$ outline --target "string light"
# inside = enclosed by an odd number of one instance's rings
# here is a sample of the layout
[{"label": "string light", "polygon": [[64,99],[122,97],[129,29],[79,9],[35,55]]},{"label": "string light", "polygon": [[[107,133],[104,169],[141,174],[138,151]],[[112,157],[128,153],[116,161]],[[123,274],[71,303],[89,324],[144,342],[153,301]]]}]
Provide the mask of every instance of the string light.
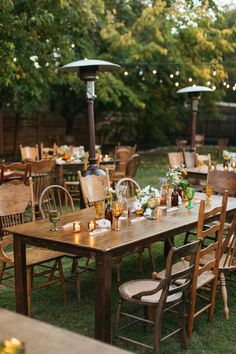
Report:
[{"label": "string light", "polygon": [[179,86],[179,82],[175,82],[175,86],[178,87]]},{"label": "string light", "polygon": [[216,70],[214,68],[213,72],[213,76],[216,76],[217,74]]},{"label": "string light", "polygon": [[178,75],[180,74],[178,68],[175,73],[176,76],[180,76]]},{"label": "string light", "polygon": [[143,75],[143,71],[141,69],[139,72],[140,77],[141,76]]},{"label": "string light", "polygon": [[156,69],[152,69],[154,70],[152,71],[155,76],[157,74],[157,70]]},{"label": "string light", "polygon": [[210,86],[211,84],[211,82],[209,81],[207,81],[207,85]]},{"label": "string light", "polygon": [[216,86],[214,84],[212,87],[213,92],[214,91],[216,90]]},{"label": "string light", "polygon": [[174,78],[174,74],[170,74],[170,78]]},{"label": "string light", "polygon": [[126,76],[128,76],[128,71],[125,71],[124,74]]},{"label": "string light", "polygon": [[223,82],[223,86],[226,86],[228,84],[225,82]]},{"label": "string light", "polygon": [[228,84],[227,83],[226,88],[230,88],[230,85]]},{"label": "string light", "polygon": [[192,82],[192,80],[193,80],[190,76],[188,80],[190,81],[188,82]]}]

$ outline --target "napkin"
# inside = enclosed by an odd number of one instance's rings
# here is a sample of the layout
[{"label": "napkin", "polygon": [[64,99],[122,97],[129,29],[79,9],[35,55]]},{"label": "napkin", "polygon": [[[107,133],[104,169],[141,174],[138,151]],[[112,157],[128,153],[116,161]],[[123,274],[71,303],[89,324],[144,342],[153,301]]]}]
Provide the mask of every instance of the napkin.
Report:
[{"label": "napkin", "polygon": [[110,230],[111,228],[111,224],[110,220],[105,219],[101,219],[96,221],[96,225],[98,229],[106,229]]}]

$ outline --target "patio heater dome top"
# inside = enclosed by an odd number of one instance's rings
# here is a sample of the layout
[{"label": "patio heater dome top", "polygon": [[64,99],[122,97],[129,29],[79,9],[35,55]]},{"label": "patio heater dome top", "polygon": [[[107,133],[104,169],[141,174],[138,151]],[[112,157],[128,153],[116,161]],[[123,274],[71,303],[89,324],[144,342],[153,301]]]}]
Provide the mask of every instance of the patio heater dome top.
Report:
[{"label": "patio heater dome top", "polygon": [[191,94],[191,93],[195,94],[194,93],[206,92],[210,92],[214,91],[210,88],[205,86],[187,86],[189,87],[185,87],[178,90],[177,93],[187,93]]},{"label": "patio heater dome top", "polygon": [[98,79],[98,72],[111,72],[118,71],[120,67],[120,66],[107,61],[90,59],[85,59],[83,60],[75,61],[65,65],[64,66],[60,68],[60,70],[70,72],[79,72],[80,78],[81,79],[87,81],[92,81]]}]

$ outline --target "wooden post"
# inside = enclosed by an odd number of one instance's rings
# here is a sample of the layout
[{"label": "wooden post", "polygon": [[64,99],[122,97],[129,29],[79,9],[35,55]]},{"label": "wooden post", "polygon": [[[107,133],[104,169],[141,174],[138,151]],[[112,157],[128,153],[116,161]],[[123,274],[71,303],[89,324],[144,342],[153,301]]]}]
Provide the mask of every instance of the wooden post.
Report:
[{"label": "wooden post", "polygon": [[13,147],[13,154],[15,161],[17,158],[17,143],[18,131],[20,118],[20,114],[18,112],[16,113],[15,124],[14,136]]}]

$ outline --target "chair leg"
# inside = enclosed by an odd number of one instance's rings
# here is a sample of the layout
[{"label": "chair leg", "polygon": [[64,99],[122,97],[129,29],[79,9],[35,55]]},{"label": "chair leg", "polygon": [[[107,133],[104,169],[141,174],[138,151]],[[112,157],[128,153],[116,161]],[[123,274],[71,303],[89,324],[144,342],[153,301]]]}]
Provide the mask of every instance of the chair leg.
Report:
[{"label": "chair leg", "polygon": [[227,294],[226,280],[225,277],[224,272],[221,272],[220,275],[221,288],[221,292],[224,308],[224,312],[226,319],[229,319],[229,310],[227,302],[228,299]]},{"label": "chair leg", "polygon": [[184,245],[188,243],[188,239],[190,232],[189,231],[185,233],[184,244]]},{"label": "chair leg", "polygon": [[182,348],[186,348],[187,346],[186,332],[185,325],[185,298],[183,298],[182,302],[179,306],[178,313],[178,322],[180,329],[181,327],[180,336],[180,340],[181,346]]},{"label": "chair leg", "polygon": [[120,271],[121,257],[116,257],[116,261],[117,275],[117,281],[119,284],[120,280]]},{"label": "chair leg", "polygon": [[28,310],[28,314],[30,318],[31,315],[31,301],[32,285],[32,281],[33,267],[28,267],[26,271],[27,283],[27,296]]},{"label": "chair leg", "polygon": [[78,259],[77,258],[73,258],[72,264],[71,267],[71,272],[70,270],[71,274],[74,274],[75,273],[78,266]]},{"label": "chair leg", "polygon": [[121,300],[123,299],[119,299],[117,311],[115,323],[115,327],[114,331],[113,338],[112,342],[114,343],[116,342],[119,329],[120,319],[120,315],[123,301]]},{"label": "chair leg", "polygon": [[195,309],[196,305],[196,296],[197,291],[196,286],[192,286],[192,290],[191,291],[189,307],[188,314],[187,334],[189,338],[191,338],[193,330],[194,318]]},{"label": "chair leg", "polygon": [[58,259],[58,267],[60,279],[61,286],[63,295],[64,303],[67,304],[68,302],[66,290],[65,285],[64,273],[63,271],[61,259]]},{"label": "chair leg", "polygon": [[80,281],[80,276],[78,275],[76,275],[76,290],[77,302],[79,303],[81,298],[81,294]]},{"label": "chair leg", "polygon": [[161,336],[161,332],[163,313],[163,309],[160,303],[157,308],[155,310],[155,316],[154,333],[154,353],[156,354],[160,354],[160,348]]},{"label": "chair leg", "polygon": [[208,316],[208,320],[211,321],[212,321],[214,313],[215,307],[215,302],[217,287],[218,282],[218,278],[217,277],[213,280],[212,284],[211,291],[210,301],[211,305],[209,309]]},{"label": "chair leg", "polygon": [[143,251],[143,248],[138,248],[138,252],[139,264],[139,273],[142,273],[143,269],[143,259],[142,255]]},{"label": "chair leg", "polygon": [[2,264],[2,265],[0,269],[0,283],[1,283],[3,276],[6,266],[6,263],[5,262],[0,264]]},{"label": "chair leg", "polygon": [[152,246],[151,244],[148,248],[149,255],[151,262],[153,271],[156,271],[156,264],[154,255],[152,250]]}]

